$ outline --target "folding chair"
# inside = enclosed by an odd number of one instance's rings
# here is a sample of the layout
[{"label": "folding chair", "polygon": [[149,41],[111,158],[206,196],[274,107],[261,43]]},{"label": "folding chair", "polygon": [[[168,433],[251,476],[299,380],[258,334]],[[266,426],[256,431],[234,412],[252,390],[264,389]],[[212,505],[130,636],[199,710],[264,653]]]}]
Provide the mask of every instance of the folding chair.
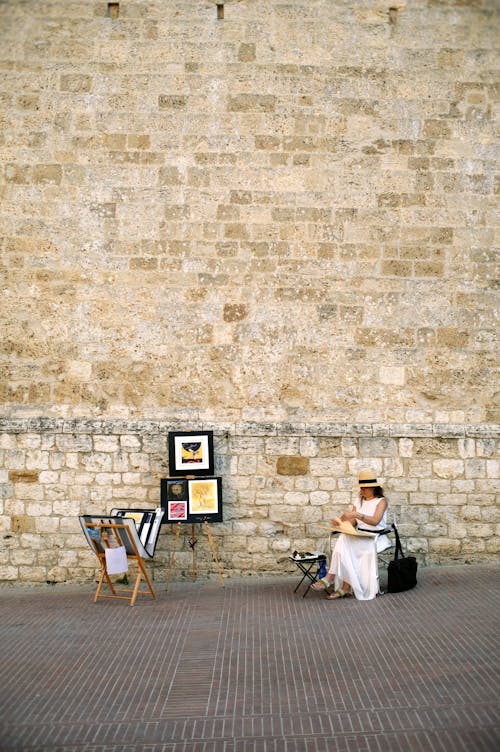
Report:
[{"label": "folding chair", "polygon": [[[101,568],[101,572],[94,598],[94,603],[101,597],[127,599],[133,607],[138,594],[150,595],[155,600],[156,596],[151,581],[144,565],[144,560],[152,559],[154,552],[164,510],[160,508],[156,510],[140,510],[141,515],[153,515],[150,519],[150,526],[144,534],[145,546],[141,540],[138,526],[142,521],[126,515],[129,510],[122,510],[122,514],[113,516],[83,515],[79,517],[82,530],[89,546],[98,558]],[[124,571],[128,570],[128,563],[133,562],[137,567],[137,572],[133,588],[118,588],[109,576],[118,572],[109,570],[112,554],[118,553],[119,548],[124,555]],[[140,590],[140,584],[143,577],[146,583],[148,590]],[[106,582],[110,592],[101,592]]]},{"label": "folding chair", "polygon": [[323,565],[326,572],[326,555],[320,552],[310,553],[305,553],[293,552],[295,553],[287,558],[294,563],[302,573],[302,577],[295,588],[294,593],[298,590],[301,584],[307,579],[307,586],[303,594],[305,598],[312,584],[318,579],[321,566]]},{"label": "folding chair", "polygon": [[[391,546],[377,553],[378,568],[377,573],[377,577],[379,581],[379,594],[382,595],[386,592],[380,588],[380,566],[387,568],[389,563],[393,557],[395,546],[395,540],[391,539]],[[396,516],[394,513],[393,517],[393,521],[391,525],[378,532],[378,536],[382,535],[393,536],[396,529]]]},{"label": "folding chair", "polygon": [[[392,559],[395,545],[394,541],[391,541],[391,546],[376,554],[380,565],[387,567],[390,560]],[[390,525],[392,526],[386,528],[378,533],[380,535],[393,535],[395,529],[395,524]]]}]

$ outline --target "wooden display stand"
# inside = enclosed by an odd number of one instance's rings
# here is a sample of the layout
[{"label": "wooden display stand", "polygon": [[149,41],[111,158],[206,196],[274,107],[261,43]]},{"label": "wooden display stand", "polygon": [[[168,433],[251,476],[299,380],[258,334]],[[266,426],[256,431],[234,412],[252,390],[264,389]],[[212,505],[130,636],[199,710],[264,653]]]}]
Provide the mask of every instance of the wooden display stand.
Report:
[{"label": "wooden display stand", "polygon": [[[130,601],[130,606],[134,605],[138,594],[150,595],[153,599],[157,599],[152,584],[145,567],[136,538],[135,525],[132,520],[120,521],[116,518],[110,519],[94,519],[84,520],[84,526],[89,532],[89,539],[101,566],[101,572],[94,598],[94,603],[100,598],[110,598],[125,599]],[[112,547],[111,543],[124,544],[126,551],[127,562],[133,561],[137,567],[137,574],[132,588],[117,588],[112,581],[108,572],[106,560],[106,549]],[[148,590],[140,590],[140,583],[143,576],[147,586]],[[100,533],[98,540],[90,535],[92,530]],[[108,585],[110,592],[102,592],[104,582]]]},{"label": "wooden display stand", "polygon": [[[221,582],[221,586],[224,587],[224,582],[222,572],[218,558],[214,540],[207,520],[202,523],[207,536],[214,560],[217,566],[219,578]],[[168,588],[178,543],[181,529],[183,523],[179,522],[176,528],[173,549],[170,557],[169,566],[167,570],[166,585],[166,591]],[[191,524],[191,538],[188,544],[192,550],[192,569],[191,573],[193,580],[196,580],[196,564],[195,547],[197,543],[197,539],[195,536],[195,525]]]}]

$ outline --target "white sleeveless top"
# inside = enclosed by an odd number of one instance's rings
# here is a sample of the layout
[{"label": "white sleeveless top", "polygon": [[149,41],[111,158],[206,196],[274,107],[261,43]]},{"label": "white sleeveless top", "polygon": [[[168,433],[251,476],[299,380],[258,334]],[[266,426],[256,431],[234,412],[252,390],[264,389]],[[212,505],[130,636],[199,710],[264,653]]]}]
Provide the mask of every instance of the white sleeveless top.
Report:
[{"label": "white sleeveless top", "polygon": [[[369,500],[365,500],[361,503],[359,499],[355,502],[354,506],[357,512],[370,517],[374,515],[379,502],[385,497],[376,497]],[[358,527],[369,531],[373,530],[375,532],[379,530],[382,530],[388,526],[387,519],[388,505],[378,525],[376,526],[370,525],[362,520],[358,520]],[[387,535],[378,535],[376,541],[376,547],[378,553],[387,549],[392,545],[390,540]]]},{"label": "white sleeveless top", "polygon": [[[380,501],[384,500],[384,497],[376,497],[369,500],[365,500],[361,503],[359,499],[354,504],[356,511],[369,517],[373,516]],[[366,523],[362,520],[357,521],[359,527],[367,530],[371,530],[375,531],[382,530],[387,527],[387,515],[388,507],[387,507],[378,525],[374,526]]]}]

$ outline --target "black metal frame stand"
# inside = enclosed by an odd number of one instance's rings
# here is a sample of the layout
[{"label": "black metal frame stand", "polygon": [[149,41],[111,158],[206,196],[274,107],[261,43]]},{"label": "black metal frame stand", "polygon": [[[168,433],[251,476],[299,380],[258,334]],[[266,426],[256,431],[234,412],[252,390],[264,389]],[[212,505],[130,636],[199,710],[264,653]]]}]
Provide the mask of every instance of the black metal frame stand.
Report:
[{"label": "black metal frame stand", "polygon": [[318,580],[318,574],[317,570],[313,574],[312,570],[315,565],[319,566],[322,562],[326,562],[326,555],[316,555],[318,556],[303,558],[296,558],[292,556],[288,557],[302,572],[302,577],[293,592],[296,593],[303,581],[307,578],[309,582],[303,596],[305,598],[312,584]]}]

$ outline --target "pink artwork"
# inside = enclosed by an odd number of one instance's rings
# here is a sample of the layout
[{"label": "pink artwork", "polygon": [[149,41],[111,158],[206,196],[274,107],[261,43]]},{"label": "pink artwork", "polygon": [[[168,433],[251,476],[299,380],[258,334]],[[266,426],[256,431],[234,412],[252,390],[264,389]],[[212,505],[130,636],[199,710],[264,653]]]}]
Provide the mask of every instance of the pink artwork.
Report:
[{"label": "pink artwork", "polygon": [[177,520],[181,521],[187,519],[187,502],[183,501],[169,501],[168,504],[168,518],[172,521]]}]

